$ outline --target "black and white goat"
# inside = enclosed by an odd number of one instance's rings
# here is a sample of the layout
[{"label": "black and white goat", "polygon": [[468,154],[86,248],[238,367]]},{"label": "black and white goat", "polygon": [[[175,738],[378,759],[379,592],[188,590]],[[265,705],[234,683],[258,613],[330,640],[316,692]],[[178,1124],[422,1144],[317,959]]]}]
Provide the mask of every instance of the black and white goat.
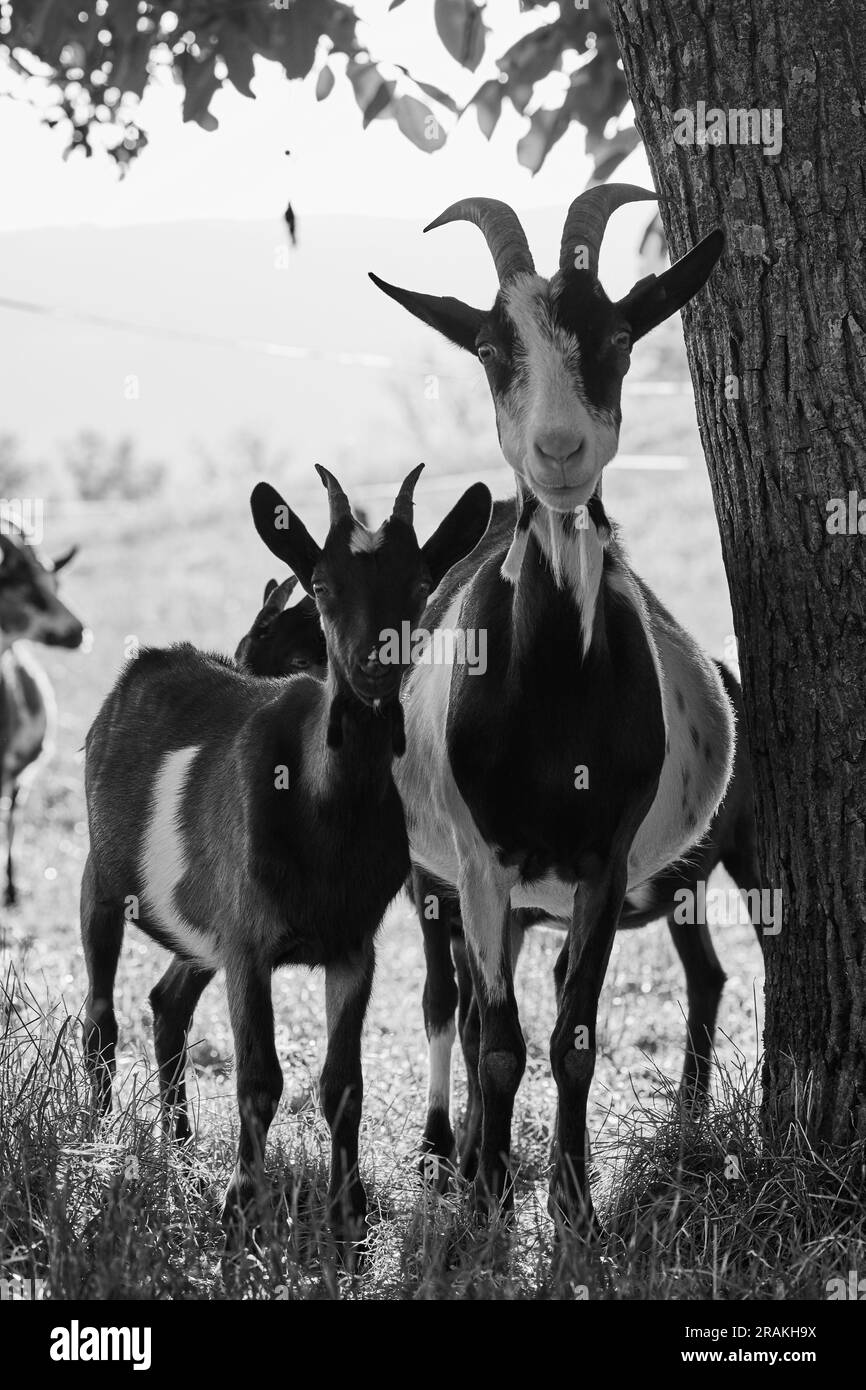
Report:
[{"label": "black and white goat", "polygon": [[[761,880],[757,854],[752,773],[743,732],[742,693],[734,676],[719,662],[719,673],[735,711],[739,733],[731,777],[722,802],[704,839],[682,860],[668,868],[625,902],[617,929],[634,929],[665,918],[685,973],[688,1005],[681,1097],[688,1110],[700,1109],[708,1093],[716,1021],[726,976],[717,956],[707,923],[678,921],[678,909],[684,901],[698,903],[714,870],[721,864],[746,896],[760,890]],[[481,1130],[482,1102],[479,1079],[480,1018],[462,930],[458,894],[415,867],[412,878],[412,892],[423,933],[426,971],[423,1005],[430,1054],[428,1106],[422,1145],[421,1173],[443,1187],[457,1155],[450,1114],[451,1062],[456,1013],[467,1078],[467,1105],[459,1143],[459,1172],[468,1179],[476,1173]],[[539,923],[566,930],[568,925],[534,909],[511,909],[512,967],[515,971],[527,928]],[[763,947],[762,923],[754,922],[759,943]]]},{"label": "black and white goat", "polygon": [[[751,768],[743,732],[742,695],[737,679],[719,662],[719,673],[732,703],[740,730],[731,777],[724,797],[704,839],[681,861],[656,877],[644,891],[625,903],[618,929],[638,928],[665,917],[686,977],[688,1009],[681,1095],[688,1108],[700,1107],[708,1092],[716,1020],[725,979],[706,922],[688,925],[675,917],[684,891],[699,901],[700,890],[720,863],[746,895],[760,888]],[[427,1115],[422,1143],[422,1172],[444,1187],[457,1152],[450,1114],[452,1053],[456,1012],[467,1077],[467,1108],[460,1139],[459,1168],[465,1178],[476,1173],[482,1107],[478,1073],[480,1022],[463,934],[457,893],[414,866],[410,885],[423,933],[426,972],[423,993],[423,1010],[430,1055]],[[274,579],[266,586],[262,608],[234,654],[239,664],[259,675],[284,676],[304,671],[323,677],[326,664],[326,649],[315,606],[307,597],[289,608],[285,606],[298,581],[291,576],[278,587]],[[511,934],[514,970],[527,928],[538,923],[567,928],[536,909],[512,909]],[[755,924],[759,941],[763,945],[761,925]]]},{"label": "black and white goat", "polygon": [[182,1141],[190,1135],[184,1084],[186,1037],[197,1000],[217,969],[224,967],[235,1049],[241,1129],[237,1164],[223,1209],[232,1241],[240,1230],[283,1083],[274,1043],[271,978],[274,967],[291,964],[325,968],[328,1047],[321,1082],[321,1103],[333,1137],[330,1194],[333,1225],[357,1229],[367,1206],[356,1163],[362,1094],[361,1031],[373,977],[375,932],[409,870],[408,840],[391,762],[406,749],[399,692],[403,666],[377,660],[383,632],[418,621],[428,594],[482,536],[490,515],[490,493],[479,483],[467,491],[422,548],[414,537],[412,495],[420,467],[402,485],[390,518],[373,534],[352,516],[346,496],[331,474],[319,468],[330,498],[330,530],[321,550],[273,487],[259,483],[252,495],[253,520],[262,539],[295,573],[321,616],[329,663],[325,682],[302,675],[276,682],[242,673],[232,662],[182,644],[166,650],[146,650],[126,667],[86,738],[86,785],[91,844],[82,884],[81,921],[89,984],[85,1021],[86,1052],[102,1108],[109,1107],[117,1031],[112,992],[125,921],[132,920],[177,957],[151,994],[166,1126]]},{"label": "black and white goat", "polygon": [[482,361],[493,397],[500,443],[517,481],[517,509],[500,510],[471,564],[458,565],[428,605],[424,626],[486,630],[488,659],[484,672],[455,663],[415,665],[403,685],[409,755],[397,770],[416,864],[457,889],[480,1016],[479,1080],[483,1110],[477,1191],[484,1201],[514,1201],[509,1166],[511,1113],[527,1055],[513,990],[510,906],[538,908],[572,922],[555,970],[559,1010],[549,1052],[559,1097],[551,1207],[591,1232],[594,1222],[585,1164],[586,1105],[595,1062],[597,1005],[615,932],[626,903],[652,891],[652,881],[704,837],[732,772],[733,712],[718,671],[631,570],[609,525],[598,493],[602,472],[618,447],[621,387],[633,343],[698,293],[723,250],[724,234],[716,229],[662,276],[643,279],[621,301],[611,302],[598,279],[598,252],[609,215],[624,202],[655,196],[627,185],[610,185],[585,192],[568,208],[557,271],[549,281],[537,275],[523,229],[508,205],[479,197],[454,204],[430,226],[466,219],[482,229],[501,283],[491,311],[374,281],[392,298]]},{"label": "black and white goat", "polygon": [[0,536],[0,794],[6,813],[7,849],[5,903],[11,906],[18,900],[13,861],[13,846],[16,805],[43,751],[50,745],[56,714],[54,697],[48,678],[39,663],[18,643],[22,640],[70,648],[80,647],[83,636],[83,625],[59,599],[57,575],[76,553],[75,547],[53,562],[44,563],[23,532],[6,524]]}]

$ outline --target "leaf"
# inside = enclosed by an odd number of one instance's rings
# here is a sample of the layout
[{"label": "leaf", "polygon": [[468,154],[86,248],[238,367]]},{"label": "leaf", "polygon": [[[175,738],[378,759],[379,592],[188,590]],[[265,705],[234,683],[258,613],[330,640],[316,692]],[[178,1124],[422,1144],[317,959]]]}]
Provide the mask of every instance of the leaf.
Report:
[{"label": "leaf", "polygon": [[368,62],[364,64],[351,59],[346,70],[354,91],[355,99],[364,116],[363,125],[364,130],[378,116],[382,114],[390,103],[395,84],[382,78],[375,64]]},{"label": "leaf", "polygon": [[326,99],[333,89],[336,82],[333,71],[327,64],[323,66],[318,75],[316,83],[315,92],[316,100],[320,102]]},{"label": "leaf", "polygon": [[218,50],[226,65],[229,79],[237,90],[250,99],[256,99],[250,85],[254,74],[253,51],[246,35],[230,23],[225,25],[219,33]]},{"label": "leaf", "polygon": [[548,25],[544,25],[523,36],[496,62],[499,69],[511,79],[522,84],[534,84],[550,74],[561,69],[563,47],[565,43],[565,31],[561,21],[556,21]]},{"label": "leaf", "polygon": [[500,118],[505,91],[504,84],[492,79],[484,83],[472,99],[471,103],[475,106],[479,126],[486,139],[490,140]]},{"label": "leaf", "polygon": [[594,142],[587,138],[587,151],[596,159],[589,185],[604,183],[616,169],[640,143],[640,136],[633,125],[617,131],[610,139],[601,139]]},{"label": "leaf", "polygon": [[401,6],[406,0],[392,0],[388,8],[388,12],[390,12]]},{"label": "leaf", "polygon": [[396,98],[394,102],[394,111],[399,129],[417,147],[425,152],[431,153],[445,145],[446,136],[440,123],[427,106],[412,96],[405,95]]},{"label": "leaf", "polygon": [[484,53],[486,32],[483,23],[481,9],[475,0],[434,0],[434,18],[437,30],[444,46],[450,55],[463,66],[474,72],[479,65]]},{"label": "leaf", "polygon": [[389,106],[394,92],[395,84],[389,81],[382,81],[372,100],[365,110],[361,128],[366,129],[372,121],[384,113]]},{"label": "leaf", "polygon": [[208,107],[211,99],[221,84],[214,72],[216,54],[210,53],[204,59],[191,61],[185,68],[185,92],[182,110],[183,122],[195,121],[208,131],[216,128],[215,118],[209,114]]},{"label": "leaf", "polygon": [[533,90],[531,84],[521,83],[509,83],[506,89],[506,92],[515,108],[519,114],[523,114],[531,99],[533,94]]},{"label": "leaf", "polygon": [[433,100],[444,106],[456,115],[459,111],[457,103],[450,95],[437,86],[420,80],[413,76],[409,69],[397,64],[398,70],[402,72],[422,91]]},{"label": "leaf", "polygon": [[290,9],[274,8],[270,31],[270,41],[262,55],[281,63],[288,78],[303,78],[309,73],[313,65],[319,37],[332,17],[332,10],[338,8],[320,0],[295,0]]},{"label": "leaf", "polygon": [[569,123],[568,117],[563,108],[557,110],[540,109],[531,115],[529,131],[520,139],[517,148],[518,162],[530,170],[533,175],[539,171],[551,149],[564,133]]}]

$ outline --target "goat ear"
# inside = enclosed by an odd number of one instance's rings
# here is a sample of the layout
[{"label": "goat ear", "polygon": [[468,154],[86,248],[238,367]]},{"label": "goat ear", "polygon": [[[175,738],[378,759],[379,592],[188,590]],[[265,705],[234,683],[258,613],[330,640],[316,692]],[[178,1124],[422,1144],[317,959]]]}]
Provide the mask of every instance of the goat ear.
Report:
[{"label": "goat ear", "polygon": [[492,498],[489,490],[483,483],[476,483],[465,492],[422,548],[422,556],[430,572],[434,589],[453,565],[472,552],[488,528],[492,509]]},{"label": "goat ear", "polygon": [[267,604],[273,592],[277,587],[277,579],[272,578],[267,581],[264,592],[262,602],[263,606]]},{"label": "goat ear", "polygon": [[434,328],[455,344],[474,354],[477,334],[486,314],[453,297],[440,297],[402,289],[385,282],[370,271],[368,276],[376,286],[415,316]]},{"label": "goat ear", "polygon": [[660,276],[650,276],[636,284],[628,294],[616,306],[631,325],[632,341],[637,340],[678,310],[703,287],[724,249],[725,237],[721,228],[717,228],[700,241],[695,247]]},{"label": "goat ear", "polygon": [[59,557],[53,561],[53,572],[57,572],[63,568],[73,560],[78,551],[78,545],[73,545]]},{"label": "goat ear", "polygon": [[321,554],[320,549],[303,524],[277,491],[267,483],[259,482],[253,490],[250,503],[254,525],[260,537],[272,552],[292,569],[307,593],[312,594],[312,574]]}]

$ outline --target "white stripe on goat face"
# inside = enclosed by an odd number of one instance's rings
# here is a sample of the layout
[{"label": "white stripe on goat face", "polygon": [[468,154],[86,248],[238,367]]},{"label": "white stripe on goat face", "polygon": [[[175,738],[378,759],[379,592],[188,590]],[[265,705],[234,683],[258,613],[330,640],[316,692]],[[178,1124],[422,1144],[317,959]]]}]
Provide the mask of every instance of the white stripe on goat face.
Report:
[{"label": "white stripe on goat face", "polygon": [[[579,489],[581,496],[577,501],[589,499],[605,464],[615,455],[618,445],[618,424],[611,411],[590,403],[583,382],[580,344],[575,334],[555,321],[547,281],[536,275],[523,275],[503,290],[503,306],[513,326],[515,337],[513,381],[504,396],[495,402],[502,446],[506,460],[536,494],[543,484]],[[573,497],[563,511],[577,504]]]},{"label": "white stripe on goat face", "polygon": [[144,838],[141,867],[145,914],[185,955],[214,968],[220,966],[208,938],[194,928],[177,909],[175,894],[187,871],[188,865],[181,820],[184,792],[194,758],[200,750],[199,746],[190,746],[168,754],[163,761],[154,783],[150,812]]}]

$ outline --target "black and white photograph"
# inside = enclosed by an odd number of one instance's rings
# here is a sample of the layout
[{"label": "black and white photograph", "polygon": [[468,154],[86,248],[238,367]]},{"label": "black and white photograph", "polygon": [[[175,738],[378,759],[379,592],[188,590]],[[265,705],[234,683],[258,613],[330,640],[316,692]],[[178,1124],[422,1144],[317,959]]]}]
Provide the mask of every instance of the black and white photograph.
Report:
[{"label": "black and white photograph", "polygon": [[57,1382],[104,1362],[158,1376],[177,1364],[184,1303],[204,1307],[185,1370],[223,1371],[254,1328],[298,1334],[288,1303],[571,1303],[570,1333],[637,1373],[712,1362],[823,1367],[856,1344],[851,1313],[828,1305],[866,1301],[866,10],[851,0],[187,0],[0,0],[0,1332]]}]

